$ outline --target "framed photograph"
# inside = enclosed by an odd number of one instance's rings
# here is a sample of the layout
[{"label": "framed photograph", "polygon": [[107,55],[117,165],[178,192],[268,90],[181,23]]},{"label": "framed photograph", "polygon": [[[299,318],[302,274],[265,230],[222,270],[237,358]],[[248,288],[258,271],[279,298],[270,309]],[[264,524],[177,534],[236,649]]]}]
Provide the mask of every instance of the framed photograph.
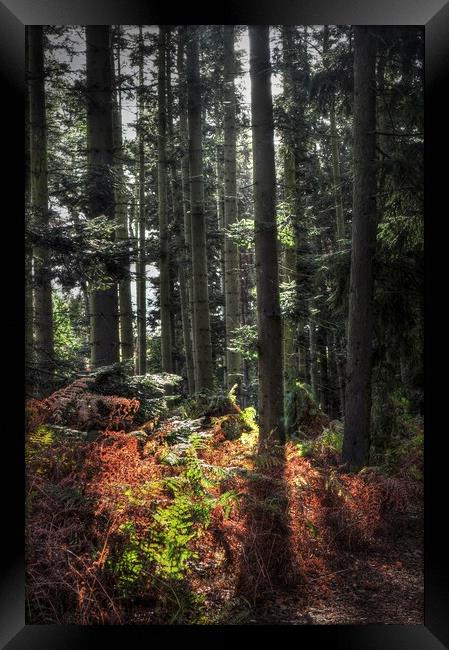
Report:
[{"label": "framed photograph", "polygon": [[[432,370],[444,348],[443,281],[446,238],[437,230],[446,219],[449,7],[443,0],[409,3],[327,2],[233,3],[211,8],[147,5],[139,0],[71,3],[64,0],[1,0],[0,38],[5,144],[4,235],[5,351],[13,352],[4,368],[7,384],[4,469],[14,464],[5,493],[0,639],[6,649],[82,648],[118,640],[127,644],[232,642],[247,627],[260,643],[267,633],[344,650],[439,650],[449,648],[447,538],[444,533],[445,455],[442,449],[445,395]],[[6,254],[14,241],[14,261],[24,253],[24,275]]]}]

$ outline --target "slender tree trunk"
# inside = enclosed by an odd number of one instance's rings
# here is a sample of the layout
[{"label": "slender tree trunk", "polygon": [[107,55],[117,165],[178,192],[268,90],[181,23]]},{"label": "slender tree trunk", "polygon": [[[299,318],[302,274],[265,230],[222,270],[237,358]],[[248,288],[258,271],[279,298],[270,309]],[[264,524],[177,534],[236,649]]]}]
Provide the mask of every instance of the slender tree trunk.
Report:
[{"label": "slender tree trunk", "polygon": [[188,307],[188,298],[187,281],[185,273],[181,266],[178,267],[178,276],[180,288],[181,312],[184,347],[186,360],[186,370],[189,394],[193,394],[195,390],[194,370],[190,323]]},{"label": "slender tree trunk", "polygon": [[[86,27],[86,42],[87,98],[88,182],[89,213],[92,218],[104,215],[113,220],[115,212],[114,191],[112,177],[113,160],[112,75],[111,29],[109,25],[92,25]],[[111,281],[109,288],[98,290],[92,289],[90,295],[91,334],[91,364],[94,368],[119,361],[118,285]]]},{"label": "slender tree trunk", "polygon": [[160,307],[162,372],[169,372],[173,370],[171,336],[170,299],[170,266],[168,240],[167,197],[167,121],[166,82],[166,50],[167,30],[166,26],[159,26],[158,53],[159,57],[158,64],[158,204],[160,251],[159,259],[160,277]]},{"label": "slender tree trunk", "polygon": [[[287,129],[283,134],[284,150],[284,203],[288,212],[290,225],[295,235],[294,243],[284,245],[283,264],[284,268],[283,279],[286,284],[295,287],[294,297],[296,302],[298,295],[297,258],[296,244],[298,227],[297,222],[301,216],[297,213],[296,168],[295,151],[295,139],[299,134]],[[297,346],[298,323],[286,315],[283,319],[283,352],[284,382],[284,399],[287,400],[288,393],[294,390],[298,376],[298,353]],[[282,26],[282,42],[284,70],[283,74],[284,96],[286,100],[287,112],[291,119],[298,108],[297,95],[293,79],[293,34],[294,26]],[[293,433],[297,415],[293,413],[290,422],[285,421],[288,428],[286,435]]]},{"label": "slender tree trunk", "polygon": [[327,413],[329,409],[329,378],[328,361],[326,345],[326,332],[323,328],[319,328],[318,339],[317,343],[319,360],[319,381],[320,385],[319,392],[321,408]]},{"label": "slender tree trunk", "polygon": [[[332,162],[332,170],[334,190],[334,195],[336,215],[336,239],[339,250],[344,246],[345,229],[342,194],[341,189],[341,182],[340,163],[338,134],[336,124],[335,100],[333,95],[330,100],[329,111],[330,127]],[[329,53],[329,25],[323,25],[323,62],[326,69],[330,68]]]},{"label": "slender tree trunk", "polygon": [[184,269],[179,272],[184,274],[186,282],[186,291],[188,315],[189,337],[191,344],[191,377],[189,385],[191,394],[196,391],[196,380],[195,375],[196,367],[195,337],[193,295],[193,280],[191,234],[190,186],[188,129],[187,114],[187,93],[185,63],[184,61],[185,49],[186,27],[180,26],[178,34],[177,67],[179,82],[179,128],[181,148],[181,181],[184,227]]},{"label": "slender tree trunk", "polygon": [[195,337],[195,361],[196,391],[211,390],[213,386],[212,350],[209,307],[207,262],[206,243],[206,226],[204,205],[202,138],[201,105],[201,91],[199,67],[199,48],[197,28],[190,26],[189,31],[189,37],[187,45],[187,81],[188,103],[189,157],[190,187],[191,225],[192,264],[193,274],[193,298]]},{"label": "slender tree trunk", "polygon": [[336,353],[333,341],[333,332],[328,331],[326,334],[326,342],[328,354],[328,410],[330,417],[334,418],[338,417],[339,411],[339,402],[338,379]]},{"label": "slender tree trunk", "polygon": [[[46,100],[45,93],[44,70],[43,25],[28,26],[29,84],[29,100],[31,143],[30,152],[31,198],[32,218],[36,232],[45,232],[49,225],[48,195]],[[50,259],[48,247],[43,243],[35,246],[33,251],[34,265],[34,311],[36,363],[38,371],[37,383],[40,393],[51,380],[54,369],[54,353]]]},{"label": "slender tree trunk", "polygon": [[339,402],[340,418],[344,420],[345,410],[345,354],[344,347],[342,350],[342,345],[339,337],[338,332],[334,332],[333,337],[337,368],[338,385],[339,397]]},{"label": "slender tree trunk", "polygon": [[350,279],[348,333],[346,399],[345,426],[343,448],[343,459],[351,470],[358,470],[368,462],[370,439],[371,380],[373,317],[372,307],[373,297],[373,274],[372,267],[375,250],[376,234],[375,111],[375,42],[368,26],[354,26],[354,169],[351,270]]},{"label": "slender tree trunk", "polygon": [[[224,25],[224,178],[224,204],[225,228],[229,229],[237,219],[237,192],[236,175],[237,171],[236,154],[236,110],[235,77],[234,25]],[[241,354],[229,349],[230,341],[234,331],[240,324],[240,274],[238,245],[226,234],[224,239],[225,277],[226,351],[227,384],[229,389],[241,383]]]},{"label": "slender tree trunk", "polygon": [[[180,325],[182,329],[182,318],[180,300],[180,294],[175,290],[178,285],[179,265],[178,256],[171,253],[170,243],[172,239],[176,243],[179,239],[180,222],[177,217],[177,174],[173,148],[173,91],[171,78],[172,70],[172,26],[166,26],[166,54],[165,58],[166,68],[167,148],[168,201],[167,208],[167,215],[173,215],[173,228],[168,230],[169,240],[168,254],[169,260],[170,296],[169,306],[170,310],[172,368],[174,373],[180,374],[180,346],[177,342],[179,338]],[[171,218],[167,217],[169,224]]]},{"label": "slender tree trunk", "polygon": [[332,148],[332,168],[334,189],[334,193],[336,216],[336,231],[337,245],[339,249],[343,249],[346,233],[346,228],[343,209],[343,201],[341,187],[341,182],[340,161],[338,143],[339,145],[338,135],[336,126],[335,105],[334,98],[332,98],[329,111]]},{"label": "slender tree trunk", "polygon": [[[219,232],[223,234],[219,251],[220,279],[220,291],[223,297],[223,319],[226,331],[226,309],[225,280],[226,273],[225,266],[225,235],[224,231],[225,227],[224,190],[224,154],[222,142],[217,142],[216,147],[216,167],[217,189],[217,215]],[[225,347],[223,355],[223,385],[228,387],[227,365],[226,332],[225,330]],[[218,114],[216,118],[216,123],[219,124],[222,119]],[[221,136],[221,131],[217,126],[217,138]]]},{"label": "slender tree trunk", "polygon": [[314,400],[319,401],[318,388],[319,381],[318,376],[317,348],[317,344],[316,325],[315,320],[312,316],[309,323],[310,348],[310,383]]},{"label": "slender tree trunk", "polygon": [[[284,366],[284,396],[288,392],[294,389],[298,374],[297,335],[297,324],[289,317],[284,317],[283,322],[283,344]],[[295,213],[295,203],[294,198],[296,178],[295,177],[295,160],[294,153],[290,150],[285,151],[284,158],[284,201],[289,207],[289,213],[293,222],[298,217]],[[286,245],[284,249],[284,282],[289,285],[296,282],[296,251],[294,245]]]},{"label": "slender tree trunk", "polygon": [[138,185],[139,189],[138,208],[138,260],[136,266],[137,322],[137,373],[141,375],[146,373],[147,334],[146,329],[146,225],[145,202],[145,170],[143,124],[143,112],[144,108],[143,85],[144,80],[143,71],[144,60],[142,27],[139,25],[139,79],[138,102],[138,123],[137,127],[138,145]]},{"label": "slender tree trunk", "polygon": [[283,403],[282,340],[279,290],[276,211],[276,183],[274,149],[273,114],[271,87],[271,70],[268,26],[249,26],[251,99],[255,222],[255,239],[258,333],[259,371],[259,399],[260,447],[264,448],[273,434],[281,441],[285,440],[283,424]]},{"label": "slender tree trunk", "polygon": [[[183,344],[185,356],[185,368],[189,394],[193,394],[195,390],[192,345],[189,309],[188,282],[186,271],[186,265],[187,257],[185,239],[185,228],[186,212],[188,208],[188,203],[184,201],[182,175],[182,162],[181,166],[181,177],[180,177],[174,150],[173,131],[172,90],[170,68],[170,56],[167,56],[167,114],[168,122],[167,126],[169,142],[172,196],[173,220],[175,224],[177,248],[180,258],[176,264],[176,273],[179,285],[181,321]],[[178,43],[178,73],[180,68],[183,73],[183,44]],[[180,78],[180,92],[183,83]]]},{"label": "slender tree trunk", "polygon": [[[117,75],[113,77],[115,82],[113,108],[114,126],[114,159],[116,171],[115,199],[116,205],[116,216],[119,223],[116,232],[117,240],[127,241],[129,237],[128,228],[126,189],[123,166],[122,112],[121,91],[121,55],[120,48],[121,26],[117,26]],[[119,320],[120,340],[121,360],[132,359],[134,354],[133,315],[131,289],[130,266],[129,256],[123,264],[123,276],[119,283]]]},{"label": "slender tree trunk", "polygon": [[[241,293],[240,297],[241,305],[241,326],[248,324],[248,316],[247,312],[248,298],[248,278],[245,272],[246,258],[246,252],[240,251],[240,267],[242,271],[240,287]],[[240,403],[244,409],[247,405],[249,393],[249,367],[248,358],[243,358],[243,373]]]}]

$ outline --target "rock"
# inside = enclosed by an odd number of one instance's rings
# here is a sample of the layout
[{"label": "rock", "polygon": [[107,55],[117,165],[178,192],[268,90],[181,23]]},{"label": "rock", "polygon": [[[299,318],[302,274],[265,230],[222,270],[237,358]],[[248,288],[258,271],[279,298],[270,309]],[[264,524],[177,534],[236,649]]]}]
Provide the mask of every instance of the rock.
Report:
[{"label": "rock", "polygon": [[[57,438],[62,439],[67,438],[67,439],[84,441],[88,440],[88,432],[77,430],[62,426],[50,424],[46,424],[45,427]],[[96,430],[95,434],[98,436],[98,432]]]},{"label": "rock", "polygon": [[136,430],[129,432],[127,435],[134,437],[138,440],[141,441],[146,442],[148,439],[148,435],[145,431],[141,430]]}]

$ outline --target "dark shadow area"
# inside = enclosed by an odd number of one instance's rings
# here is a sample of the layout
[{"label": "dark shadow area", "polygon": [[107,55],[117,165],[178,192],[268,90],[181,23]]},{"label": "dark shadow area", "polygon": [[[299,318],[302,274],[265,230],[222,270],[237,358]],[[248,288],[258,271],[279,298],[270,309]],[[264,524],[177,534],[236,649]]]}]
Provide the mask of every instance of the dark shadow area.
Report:
[{"label": "dark shadow area", "polygon": [[240,559],[235,595],[248,601],[253,609],[252,616],[253,622],[264,622],[265,613],[273,609],[277,594],[294,595],[297,601],[302,581],[291,547],[291,532],[289,522],[289,496],[284,474],[286,463],[285,446],[273,446],[269,451],[258,454],[255,459],[254,471],[249,474],[247,480],[247,489],[243,506],[245,535],[244,544]]}]

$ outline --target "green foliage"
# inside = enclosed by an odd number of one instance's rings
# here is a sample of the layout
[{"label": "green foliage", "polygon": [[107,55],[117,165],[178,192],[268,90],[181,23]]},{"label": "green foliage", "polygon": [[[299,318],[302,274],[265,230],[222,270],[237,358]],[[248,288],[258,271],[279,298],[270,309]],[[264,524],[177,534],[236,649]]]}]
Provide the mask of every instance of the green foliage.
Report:
[{"label": "green foliage", "polygon": [[80,331],[79,323],[77,329],[73,317],[73,311],[71,308],[70,299],[66,298],[58,292],[53,292],[52,296],[53,306],[54,347],[54,349],[57,359],[75,364],[79,364],[80,357],[86,353],[86,349],[84,337]]},{"label": "green foliage", "polygon": [[297,381],[294,387],[286,392],[284,398],[284,413],[285,425],[287,430],[295,430],[299,433],[302,424],[310,422],[312,419],[321,414],[321,410],[318,404],[315,400],[308,385],[299,381]]},{"label": "green foliage", "polygon": [[289,202],[279,202],[277,205],[277,229],[278,239],[283,247],[292,248],[295,246],[295,235],[293,225],[293,221],[296,216],[292,214],[291,203]]},{"label": "green foliage", "polygon": [[229,225],[229,226],[225,231],[228,236],[243,250],[252,250],[254,247],[254,219],[240,219]]},{"label": "green foliage", "polygon": [[230,342],[229,349],[234,352],[239,352],[243,359],[256,360],[258,356],[257,347],[258,336],[257,331],[257,325],[243,325],[235,328],[230,338]]},{"label": "green foliage", "polygon": [[405,391],[401,389],[383,395],[382,406],[378,396],[373,405],[373,446],[371,455],[373,464],[380,463],[391,474],[403,469],[413,477],[418,479],[422,478],[424,443],[423,425],[422,418],[411,413],[411,405],[410,400]]},{"label": "green foliage", "polygon": [[386,391],[383,393],[381,401],[378,391],[382,386],[374,385],[374,399],[372,412],[373,428],[374,455],[381,454],[389,448],[393,448],[399,444],[411,438],[420,432],[422,425],[421,418],[411,414],[410,409],[410,401],[403,389]]},{"label": "green foliage", "polygon": [[240,415],[243,422],[248,429],[252,431],[258,431],[258,426],[256,422],[256,410],[253,406],[249,406],[241,411]]},{"label": "green foliage", "polygon": [[[156,509],[149,527],[145,534],[139,534],[131,521],[119,527],[123,538],[120,554],[108,564],[116,577],[119,589],[128,595],[149,576],[175,582],[184,579],[190,563],[197,558],[197,554],[191,547],[192,542],[201,536],[210,524],[212,511],[218,506],[222,506],[225,517],[229,516],[237,497],[235,491],[228,491],[216,496],[211,490],[217,487],[218,479],[213,468],[204,466],[197,454],[197,449],[204,444],[200,437],[193,434],[190,439],[191,444],[182,459],[177,459],[184,465],[182,474],[169,477],[149,488],[147,498],[151,498],[151,490],[162,485],[171,498],[169,504]],[[135,496],[129,489],[126,493],[132,504],[136,505]]]},{"label": "green foliage", "polygon": [[50,427],[43,425],[41,425],[34,430],[29,432],[26,440],[25,451],[25,457],[27,462],[31,460],[37,454],[43,449],[48,448],[53,444],[54,438],[54,434]]},{"label": "green foliage", "polygon": [[201,393],[183,403],[181,407],[180,412],[183,418],[198,418],[205,415],[210,416],[217,416],[230,413],[234,413],[239,409],[236,405],[236,394],[237,385],[234,385],[230,391],[223,389]]},{"label": "green foliage", "polygon": [[402,470],[408,475],[417,480],[423,480],[424,448],[424,435],[422,430],[419,430],[410,438],[400,442],[396,441],[392,447],[386,450],[385,459],[383,465],[388,473],[395,473]]},{"label": "green foliage", "polygon": [[343,443],[343,424],[337,421],[333,421],[329,427],[323,429],[322,433],[315,438],[308,440],[302,440],[297,443],[297,449],[300,455],[306,457],[312,457],[316,455],[321,455],[328,451],[338,456],[341,452]]}]

